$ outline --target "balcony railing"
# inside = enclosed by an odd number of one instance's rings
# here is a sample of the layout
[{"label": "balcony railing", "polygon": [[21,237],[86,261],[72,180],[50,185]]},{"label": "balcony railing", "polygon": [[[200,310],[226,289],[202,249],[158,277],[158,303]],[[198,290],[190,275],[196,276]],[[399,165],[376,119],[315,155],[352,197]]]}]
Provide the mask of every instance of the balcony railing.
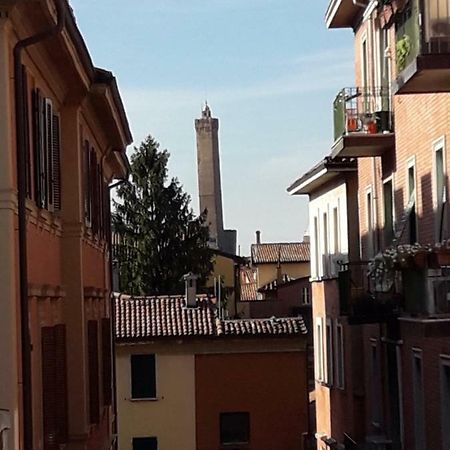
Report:
[{"label": "balcony railing", "polygon": [[334,110],[334,137],[336,142],[340,137],[358,133],[370,135],[391,133],[393,130],[393,120],[390,91],[388,87],[349,87],[341,90],[336,97],[333,104]]},{"label": "balcony railing", "polygon": [[399,307],[400,296],[396,291],[395,283],[386,282],[382,285],[376,283],[369,273],[369,266],[367,262],[353,262],[342,264],[339,274],[339,285],[340,311],[342,315],[347,315],[350,324],[376,323],[388,321],[394,317]]},{"label": "balcony railing", "polygon": [[[449,87],[448,74],[436,72],[450,69],[449,59],[450,51],[450,0],[409,0],[401,12],[397,12],[396,23],[396,49],[397,69],[401,78],[397,81],[399,90],[413,78],[416,72],[435,70],[435,76],[439,76],[443,79],[442,83],[437,79],[430,83],[431,80],[415,80],[417,85],[405,88],[405,93],[412,92],[426,92],[430,89],[437,91],[446,91]],[[402,74],[406,68],[406,73]]]}]

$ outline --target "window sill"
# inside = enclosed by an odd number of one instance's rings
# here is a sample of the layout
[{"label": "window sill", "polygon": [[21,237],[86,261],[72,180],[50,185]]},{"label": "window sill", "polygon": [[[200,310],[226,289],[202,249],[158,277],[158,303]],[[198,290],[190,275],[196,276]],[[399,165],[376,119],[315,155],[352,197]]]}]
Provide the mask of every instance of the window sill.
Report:
[{"label": "window sill", "polygon": [[158,401],[161,399],[157,397],[153,397],[151,398],[129,398],[129,401],[134,402],[147,402],[145,401],[152,402]]},{"label": "window sill", "polygon": [[235,450],[233,449],[245,450],[250,448],[250,444],[248,443],[223,443],[221,444],[220,445],[220,450]]}]

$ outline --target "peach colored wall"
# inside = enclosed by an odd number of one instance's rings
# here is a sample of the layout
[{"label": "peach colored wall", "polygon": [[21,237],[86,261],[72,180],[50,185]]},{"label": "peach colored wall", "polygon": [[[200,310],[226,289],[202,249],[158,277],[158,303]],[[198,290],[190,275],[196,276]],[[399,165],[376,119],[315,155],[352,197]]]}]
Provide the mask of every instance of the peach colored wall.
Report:
[{"label": "peach colored wall", "polygon": [[219,417],[221,412],[250,412],[250,446],[252,450],[298,450],[301,445],[301,435],[308,429],[308,408],[305,353],[286,353],[277,353],[196,355],[196,398],[197,450],[208,450],[220,448],[220,430]]}]

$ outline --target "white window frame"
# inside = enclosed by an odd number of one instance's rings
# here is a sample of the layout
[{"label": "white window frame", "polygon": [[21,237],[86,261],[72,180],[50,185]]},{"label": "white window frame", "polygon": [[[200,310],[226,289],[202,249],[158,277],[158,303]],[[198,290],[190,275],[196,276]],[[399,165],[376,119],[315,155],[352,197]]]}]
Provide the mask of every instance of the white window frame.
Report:
[{"label": "white window frame", "polygon": [[340,321],[336,321],[335,336],[335,356],[336,378],[336,386],[338,389],[345,390],[345,346],[344,329],[343,325]]},{"label": "white window frame", "polygon": [[313,255],[315,264],[313,265],[315,273],[312,274],[312,279],[320,279],[320,257],[321,253],[320,246],[321,235],[320,230],[320,218],[319,220],[320,214],[318,214],[313,216],[313,245],[314,251]]},{"label": "white window frame", "polygon": [[385,203],[384,188],[387,183],[391,182],[392,189],[392,216],[393,234],[395,238],[396,228],[396,217],[395,210],[396,212],[395,205],[395,189],[394,176],[393,174],[383,179],[383,226],[386,226]]},{"label": "white window frame", "polygon": [[[432,142],[432,187],[433,207],[435,212],[437,212],[438,204],[437,181],[437,172],[436,155],[438,151],[442,150],[442,154],[444,190],[444,198],[446,201],[448,196],[446,179],[447,175],[446,165],[447,161],[446,154],[446,141],[445,136],[442,136]],[[439,225],[441,224],[435,222],[434,232],[435,236],[435,240],[438,241],[439,239],[438,232],[439,234]]]},{"label": "white window frame", "polygon": [[334,339],[333,326],[333,322],[331,318],[327,317],[325,322],[324,337],[324,344],[325,364],[325,382],[329,387],[333,386],[334,378]]},{"label": "white window frame", "polygon": [[[368,88],[370,84],[369,69],[369,44],[368,35],[367,31],[365,31],[361,38],[360,48],[361,62],[361,86],[366,89]],[[366,74],[367,80],[365,79],[364,72],[364,62],[366,65]],[[364,46],[365,44],[366,52],[366,58],[364,58]],[[365,81],[368,81],[367,85],[366,86]]]},{"label": "white window frame", "polygon": [[325,379],[324,377],[325,373],[324,358],[324,317],[316,317],[315,324],[315,344],[314,346],[315,350],[314,354],[315,364],[315,378],[318,383],[324,383]]},{"label": "white window frame", "polygon": [[414,155],[407,160],[406,169],[406,178],[407,196],[405,205],[407,205],[411,196],[410,188],[409,183],[409,172],[412,167],[414,171],[414,189],[415,211],[415,226],[416,230],[417,240],[419,240],[419,235],[418,218],[419,214],[418,207],[418,192],[417,173],[416,156]]},{"label": "white window frame", "polygon": [[[310,286],[303,286],[302,288],[302,292],[301,297],[302,305],[310,305],[311,303],[311,293]],[[306,297],[306,302],[305,300]],[[306,296],[305,294],[306,292]]]},{"label": "white window frame", "polygon": [[[365,219],[367,231],[368,241],[368,256],[370,257],[374,256],[375,252],[375,230],[374,209],[374,205],[373,190],[372,185],[368,185],[365,190],[365,197],[364,201],[365,205]],[[370,205],[369,202],[369,194],[370,196]]]}]

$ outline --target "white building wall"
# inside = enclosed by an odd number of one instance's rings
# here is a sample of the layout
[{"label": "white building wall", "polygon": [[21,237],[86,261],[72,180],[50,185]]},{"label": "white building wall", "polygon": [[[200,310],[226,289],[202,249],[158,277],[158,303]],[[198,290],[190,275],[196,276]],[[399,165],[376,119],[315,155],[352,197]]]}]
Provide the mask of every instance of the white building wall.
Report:
[{"label": "white building wall", "polygon": [[[311,235],[310,237],[311,247],[311,277],[313,280],[336,277],[338,273],[338,266],[337,261],[341,260],[345,262],[348,261],[348,238],[346,183],[342,181],[311,196],[309,204],[309,215]],[[357,216],[353,220],[358,220]]]}]

